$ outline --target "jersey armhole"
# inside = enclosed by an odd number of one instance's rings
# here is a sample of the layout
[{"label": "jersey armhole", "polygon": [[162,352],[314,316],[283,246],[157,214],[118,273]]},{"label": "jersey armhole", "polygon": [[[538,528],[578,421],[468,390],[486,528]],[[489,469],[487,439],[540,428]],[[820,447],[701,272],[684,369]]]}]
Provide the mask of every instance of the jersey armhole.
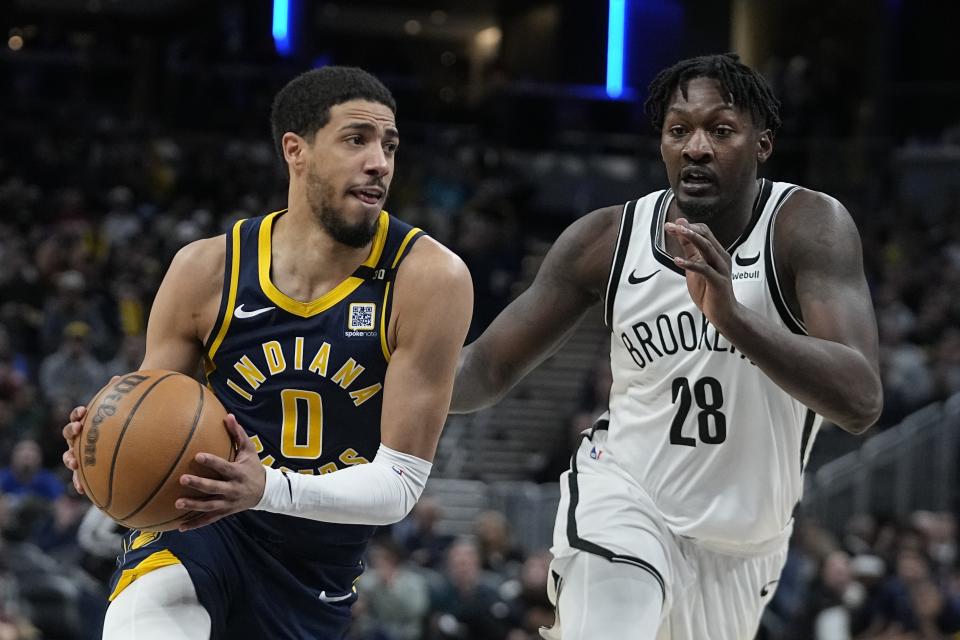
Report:
[{"label": "jersey armhole", "polygon": [[384,291],[383,302],[381,306],[380,329],[380,339],[382,352],[386,361],[390,361],[392,351],[389,346],[388,337],[389,324],[391,315],[393,297],[392,292],[392,285],[400,263],[409,253],[415,243],[426,234],[421,229],[414,227],[409,230],[401,243],[389,268],[390,277],[387,281]]},{"label": "jersey armhole", "polygon": [[606,293],[604,305],[605,310],[604,321],[609,330],[613,331],[613,312],[616,293],[622,272],[630,242],[630,237],[632,232],[635,212],[638,200],[625,203],[621,217],[621,223],[616,242]]},{"label": "jersey armhole", "polygon": [[775,226],[777,218],[782,206],[789,196],[797,190],[796,186],[786,189],[778,200],[768,222],[767,233],[764,250],[765,254],[765,262],[766,278],[772,301],[782,321],[792,332],[806,336],[807,332],[801,318],[797,317],[790,308],[783,293],[776,268],[774,244]]},{"label": "jersey armhole", "polygon": [[220,306],[217,317],[205,344],[203,350],[205,357],[205,368],[208,374],[214,369],[213,359],[229,328],[233,308],[236,300],[239,277],[240,257],[240,232],[245,219],[241,219],[235,223],[230,234],[225,239],[226,243],[223,286],[221,296]]}]

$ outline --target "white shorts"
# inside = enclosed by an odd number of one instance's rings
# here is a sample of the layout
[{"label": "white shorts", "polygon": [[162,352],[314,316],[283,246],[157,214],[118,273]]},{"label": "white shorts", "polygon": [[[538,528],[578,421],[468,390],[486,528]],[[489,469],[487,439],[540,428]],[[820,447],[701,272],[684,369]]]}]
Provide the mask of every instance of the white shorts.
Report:
[{"label": "white shorts", "polygon": [[[625,637],[647,640],[746,640],[754,637],[763,610],[775,591],[787,554],[787,539],[772,551],[757,555],[733,555],[705,549],[694,540],[676,535],[669,529],[649,495],[613,461],[605,459],[606,431],[595,430],[589,438],[585,437],[575,455],[572,469],[561,478],[561,499],[556,520],[549,592],[556,607],[555,589],[592,590],[592,584],[571,584],[567,577],[577,580],[598,581],[597,588],[604,577],[599,571],[567,571],[577,556],[585,553],[604,558],[607,562],[632,567],[647,585],[652,577],[662,590],[661,601],[645,605],[660,608],[660,627],[656,630],[631,630],[627,636],[622,635],[623,622],[599,614],[594,621],[588,611],[577,611],[577,618],[586,617],[587,638]],[[547,636],[572,640],[556,628]],[[565,604],[577,601],[565,596]],[[565,614],[558,609],[558,622]]]}]

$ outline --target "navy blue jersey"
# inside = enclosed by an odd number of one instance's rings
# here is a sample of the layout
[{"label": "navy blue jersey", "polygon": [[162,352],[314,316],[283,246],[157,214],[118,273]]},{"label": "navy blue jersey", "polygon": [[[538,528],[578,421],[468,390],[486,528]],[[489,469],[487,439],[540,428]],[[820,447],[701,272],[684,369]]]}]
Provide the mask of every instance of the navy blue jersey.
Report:
[{"label": "navy blue jersey", "polygon": [[[396,270],[422,232],[382,212],[369,257],[353,274],[321,298],[304,304],[280,292],[270,279],[272,224],[283,211],[238,222],[227,239],[224,285],[219,315],[204,350],[208,384],[249,433],[264,464],[306,474],[326,473],[371,460],[379,447],[383,384],[390,352],[386,337],[391,307],[391,287]],[[212,617],[212,638],[340,639],[351,623],[350,607],[357,597],[355,583],[362,571],[362,554],[375,527],[337,524],[248,510],[190,532],[128,532],[111,585],[111,601],[131,583],[154,569],[180,563],[188,570],[199,600]]]},{"label": "navy blue jersey", "polygon": [[[306,474],[326,473],[371,460],[379,447],[383,383],[390,354],[386,334],[391,305],[391,285],[396,269],[423,232],[381,212],[369,257],[356,272],[320,298],[309,302],[294,301],[271,282],[271,228],[282,211],[236,223],[228,240],[224,292],[218,317],[205,350],[207,382],[228,411],[232,412],[251,437],[263,464]],[[363,545],[374,531],[372,526],[331,524],[263,512],[249,512],[245,516],[264,536],[295,545],[307,544],[319,551],[325,545]]]}]

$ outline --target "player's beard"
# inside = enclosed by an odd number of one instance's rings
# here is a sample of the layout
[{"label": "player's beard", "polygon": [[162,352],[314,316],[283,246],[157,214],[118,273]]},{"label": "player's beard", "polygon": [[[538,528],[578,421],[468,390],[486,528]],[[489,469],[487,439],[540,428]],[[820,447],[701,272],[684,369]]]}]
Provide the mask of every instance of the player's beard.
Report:
[{"label": "player's beard", "polygon": [[331,204],[335,199],[335,191],[333,186],[323,180],[312,168],[307,172],[306,181],[306,197],[308,205],[315,217],[331,236],[336,241],[353,248],[362,248],[371,242],[377,230],[379,216],[374,216],[370,221],[362,220],[354,223],[348,222],[342,212]]},{"label": "player's beard", "polygon": [[677,196],[677,205],[684,217],[692,222],[703,223],[709,223],[716,217],[720,207],[718,202],[710,203],[697,200],[690,200]]}]

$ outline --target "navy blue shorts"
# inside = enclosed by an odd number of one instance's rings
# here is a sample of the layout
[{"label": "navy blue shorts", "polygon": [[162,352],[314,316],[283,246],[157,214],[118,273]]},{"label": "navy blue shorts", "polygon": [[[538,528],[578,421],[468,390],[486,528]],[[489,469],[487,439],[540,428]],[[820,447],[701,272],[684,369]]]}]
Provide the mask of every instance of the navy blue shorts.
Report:
[{"label": "navy blue shorts", "polygon": [[295,544],[256,535],[257,528],[245,513],[226,518],[206,527],[183,533],[175,531],[156,533],[132,531],[124,538],[124,551],[118,560],[118,568],[111,580],[111,600],[135,578],[153,569],[179,562],[186,568],[193,582],[200,602],[211,615],[212,638],[249,639],[297,639],[339,640],[345,636],[351,621],[350,607],[356,599],[355,583],[363,570],[362,555],[365,544],[350,544],[337,549],[322,543],[311,546],[301,539]]}]

